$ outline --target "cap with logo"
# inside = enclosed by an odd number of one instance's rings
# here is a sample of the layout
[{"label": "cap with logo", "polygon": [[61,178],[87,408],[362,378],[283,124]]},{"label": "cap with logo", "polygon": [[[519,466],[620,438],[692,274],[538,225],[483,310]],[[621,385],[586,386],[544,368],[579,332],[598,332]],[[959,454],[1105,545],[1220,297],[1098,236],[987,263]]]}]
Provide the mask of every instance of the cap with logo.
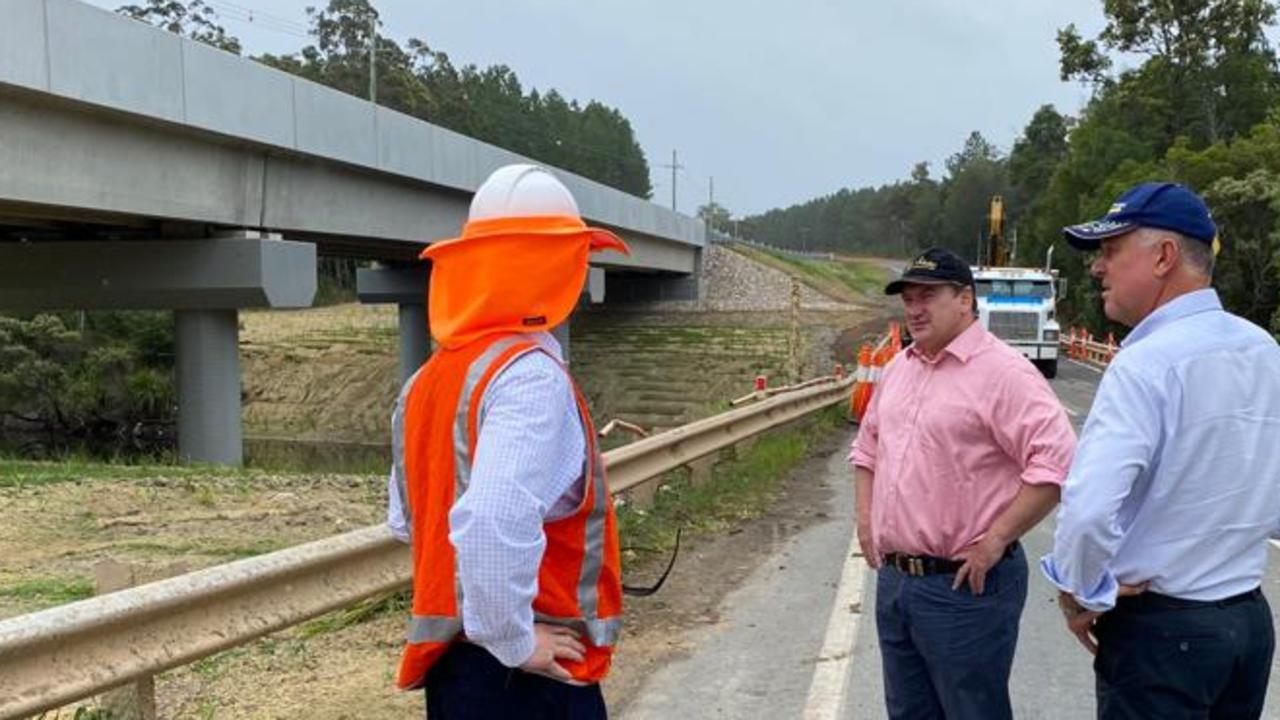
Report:
[{"label": "cap with logo", "polygon": [[886,295],[900,294],[907,284],[952,284],[972,287],[974,283],[973,275],[968,263],[951,251],[940,248],[931,248],[921,253],[908,264],[899,278],[889,283],[884,290]]},{"label": "cap with logo", "polygon": [[1064,237],[1074,247],[1081,250],[1096,250],[1104,239],[1120,236],[1141,227],[1165,229],[1214,246],[1215,254],[1218,249],[1217,230],[1207,206],[1199,196],[1185,186],[1169,182],[1147,182],[1130,189],[1118,198],[1103,218],[1089,222],[1063,228]]}]

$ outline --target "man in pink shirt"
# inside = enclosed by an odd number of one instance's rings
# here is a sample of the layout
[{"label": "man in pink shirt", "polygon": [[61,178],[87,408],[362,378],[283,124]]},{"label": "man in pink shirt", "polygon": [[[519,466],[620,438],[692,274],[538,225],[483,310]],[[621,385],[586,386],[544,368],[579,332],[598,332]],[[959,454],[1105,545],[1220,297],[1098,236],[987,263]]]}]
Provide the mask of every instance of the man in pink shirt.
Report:
[{"label": "man in pink shirt", "polygon": [[948,250],[930,249],[914,259],[900,278],[887,286],[886,294],[901,294],[907,326],[915,341],[887,366],[849,455],[856,475],[858,541],[868,565],[878,571],[876,611],[888,716],[892,719],[998,720],[1012,718],[1008,687],[1021,613],[1027,596],[1027,564],[1018,539],[1055,507],[1074,452],[1076,438],[1063,409],[1045,380],[1025,357],[986,331],[975,319],[975,287],[969,265]]}]

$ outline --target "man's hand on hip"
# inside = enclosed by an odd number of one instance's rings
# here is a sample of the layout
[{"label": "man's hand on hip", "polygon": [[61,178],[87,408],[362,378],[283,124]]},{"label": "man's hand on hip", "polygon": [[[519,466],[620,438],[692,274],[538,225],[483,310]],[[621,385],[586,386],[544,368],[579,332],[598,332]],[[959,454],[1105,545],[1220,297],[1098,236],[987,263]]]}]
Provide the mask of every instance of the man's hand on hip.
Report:
[{"label": "man's hand on hip", "polygon": [[858,521],[856,530],[859,547],[864,559],[869,567],[874,570],[879,570],[881,563],[881,558],[872,538],[871,526],[869,521]]},{"label": "man's hand on hip", "polygon": [[[1059,592],[1058,603],[1063,613],[1068,629],[1088,652],[1096,656],[1098,649],[1097,640],[1093,633],[1093,627],[1097,621],[1104,613],[1097,611],[1092,611],[1081,606],[1074,596],[1065,592]],[[1145,591],[1150,583],[1142,583],[1135,586],[1121,585],[1117,593],[1117,597],[1127,597],[1137,595]]]},{"label": "man's hand on hip", "polygon": [[534,627],[536,639],[536,643],[533,655],[519,668],[527,672],[539,674],[567,682],[573,681],[573,677],[558,661],[562,659],[580,662],[585,659],[586,648],[573,630],[560,626],[535,623]]},{"label": "man's hand on hip", "polygon": [[975,541],[957,554],[956,558],[964,563],[956,573],[952,588],[957,591],[967,579],[974,595],[981,595],[984,589],[986,573],[1002,559],[1008,544],[988,533]]}]

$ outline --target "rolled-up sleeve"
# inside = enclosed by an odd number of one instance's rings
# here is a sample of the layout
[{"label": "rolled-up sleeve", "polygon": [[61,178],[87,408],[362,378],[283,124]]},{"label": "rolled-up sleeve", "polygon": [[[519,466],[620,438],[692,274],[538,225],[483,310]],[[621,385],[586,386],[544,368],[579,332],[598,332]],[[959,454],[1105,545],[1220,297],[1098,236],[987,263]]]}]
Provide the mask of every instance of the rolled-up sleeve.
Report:
[{"label": "rolled-up sleeve", "polygon": [[861,467],[875,474],[878,449],[879,431],[879,404],[878,400],[882,393],[874,393],[867,410],[859,424],[858,432],[852,444],[848,460],[855,467]]},{"label": "rolled-up sleeve", "polygon": [[1081,605],[1094,611],[1105,611],[1114,607],[1119,584],[1109,567],[1126,533],[1119,520],[1120,510],[1138,477],[1149,465],[1159,441],[1160,413],[1157,395],[1141,375],[1123,366],[1113,364],[1103,377],[1081,439],[1080,445],[1065,486],[1057,519],[1053,553],[1041,559],[1041,572],[1055,586],[1077,598]]},{"label": "rolled-up sleeve", "polygon": [[1003,451],[1018,462],[1022,469],[1021,478],[1023,483],[1034,485],[1048,484],[1061,485],[1065,482],[1076,450],[1076,436],[1062,405],[1047,382],[1032,367],[1008,371],[998,387],[993,409],[994,415],[990,424],[995,439]]}]

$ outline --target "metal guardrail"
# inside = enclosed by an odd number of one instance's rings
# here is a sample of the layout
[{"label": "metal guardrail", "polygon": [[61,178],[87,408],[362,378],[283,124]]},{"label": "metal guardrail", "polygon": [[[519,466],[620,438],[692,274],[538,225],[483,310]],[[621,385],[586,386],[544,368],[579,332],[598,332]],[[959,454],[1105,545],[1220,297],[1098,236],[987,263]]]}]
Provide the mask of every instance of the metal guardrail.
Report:
[{"label": "metal guardrail", "polygon": [[[377,595],[407,586],[411,579],[410,550],[380,525],[27,615],[0,621],[0,718],[21,717],[53,709],[239,645]],[[655,435],[604,453],[612,492],[620,492],[659,477],[666,472],[749,437],[846,399],[854,379],[832,379],[828,382],[781,395]]]},{"label": "metal guardrail", "polygon": [[725,245],[731,245],[736,244],[751,247],[769,252],[799,257],[831,261],[835,261],[835,254],[827,251],[812,251],[781,247],[749,240],[708,229],[708,238],[710,242]]}]

